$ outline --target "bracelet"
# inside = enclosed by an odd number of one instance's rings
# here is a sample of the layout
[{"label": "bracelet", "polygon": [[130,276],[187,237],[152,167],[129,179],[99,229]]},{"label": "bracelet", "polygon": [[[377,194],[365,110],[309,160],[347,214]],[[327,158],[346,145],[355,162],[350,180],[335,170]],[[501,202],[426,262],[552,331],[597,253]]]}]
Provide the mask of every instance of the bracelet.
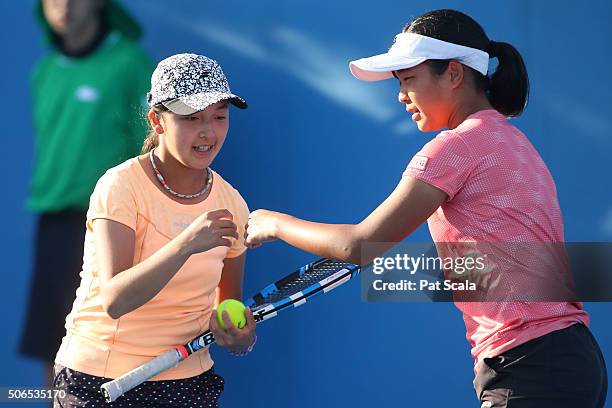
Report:
[{"label": "bracelet", "polygon": [[252,344],[244,351],[240,352],[227,351],[231,354],[235,356],[241,357],[245,356],[252,351],[257,341],[257,335],[255,332],[254,337]]}]

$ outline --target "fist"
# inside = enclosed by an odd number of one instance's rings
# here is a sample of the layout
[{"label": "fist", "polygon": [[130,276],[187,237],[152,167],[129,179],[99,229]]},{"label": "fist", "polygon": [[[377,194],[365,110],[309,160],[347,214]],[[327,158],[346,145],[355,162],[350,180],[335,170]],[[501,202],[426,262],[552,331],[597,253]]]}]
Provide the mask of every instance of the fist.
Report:
[{"label": "fist", "polygon": [[245,243],[248,247],[253,248],[259,246],[263,243],[272,241],[277,239],[277,218],[278,213],[271,211],[260,209],[252,212],[249,216],[248,222],[245,229]]},{"label": "fist", "polygon": [[238,239],[237,227],[233,221],[232,215],[226,208],[213,211],[207,212],[198,217],[182,232],[181,237],[189,249],[190,254],[204,252],[216,247],[223,246],[231,247],[232,243],[231,238]]}]

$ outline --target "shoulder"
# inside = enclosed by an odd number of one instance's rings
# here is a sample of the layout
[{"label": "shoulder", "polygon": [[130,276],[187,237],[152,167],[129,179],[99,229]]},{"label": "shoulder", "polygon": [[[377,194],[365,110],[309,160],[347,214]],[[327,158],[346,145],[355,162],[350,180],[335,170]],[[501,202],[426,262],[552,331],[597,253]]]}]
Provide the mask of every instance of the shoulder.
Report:
[{"label": "shoulder", "polygon": [[216,188],[218,189],[218,193],[222,200],[223,200],[229,204],[233,204],[234,208],[243,212],[245,211],[248,212],[248,207],[245,200],[237,189],[235,188],[218,173],[213,170],[211,170],[213,174],[213,179],[216,184]]},{"label": "shoulder", "polygon": [[482,138],[487,138],[494,134],[506,133],[507,132],[514,128],[502,114],[493,109],[488,109],[473,113],[464,120],[461,124],[450,131],[466,140],[472,140]]},{"label": "shoulder", "polygon": [[35,63],[31,72],[32,79],[37,79],[40,75],[48,70],[53,67],[53,63],[60,54],[53,51],[49,51],[38,59]]},{"label": "shoulder", "polygon": [[121,186],[125,189],[130,189],[134,184],[138,176],[139,166],[138,158],[134,157],[118,165],[107,170],[102,177],[100,177],[96,186],[96,190],[105,189],[111,187]]},{"label": "shoulder", "polygon": [[425,144],[422,150],[431,154],[437,154],[452,153],[459,154],[462,156],[472,156],[472,150],[468,144],[469,136],[462,132],[452,129],[454,130],[446,130],[441,132],[434,138]]}]

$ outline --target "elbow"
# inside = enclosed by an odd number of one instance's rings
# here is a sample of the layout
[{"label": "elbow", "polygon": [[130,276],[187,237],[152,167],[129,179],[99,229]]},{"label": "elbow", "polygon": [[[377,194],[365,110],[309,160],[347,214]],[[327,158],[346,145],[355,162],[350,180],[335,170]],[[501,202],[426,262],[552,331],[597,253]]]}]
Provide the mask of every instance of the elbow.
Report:
[{"label": "elbow", "polygon": [[351,263],[359,265],[361,264],[362,252],[362,240],[355,237],[347,237],[346,241],[342,247],[340,260]]},{"label": "elbow", "polygon": [[116,320],[120,318],[123,314],[119,311],[117,306],[113,303],[102,302],[102,306],[104,311],[111,319]]},{"label": "elbow", "polygon": [[104,290],[101,297],[102,299],[102,306],[103,310],[111,319],[116,320],[120,318],[124,313],[120,310],[120,306],[118,304],[117,299],[104,293]]},{"label": "elbow", "polygon": [[351,255],[351,256],[347,258],[347,262],[360,266],[362,266],[362,259],[360,254],[355,254],[357,255]]},{"label": "elbow", "polygon": [[104,310],[106,313],[111,319],[116,320],[120,318],[123,314],[118,311],[116,307],[108,306],[110,307],[105,307]]}]

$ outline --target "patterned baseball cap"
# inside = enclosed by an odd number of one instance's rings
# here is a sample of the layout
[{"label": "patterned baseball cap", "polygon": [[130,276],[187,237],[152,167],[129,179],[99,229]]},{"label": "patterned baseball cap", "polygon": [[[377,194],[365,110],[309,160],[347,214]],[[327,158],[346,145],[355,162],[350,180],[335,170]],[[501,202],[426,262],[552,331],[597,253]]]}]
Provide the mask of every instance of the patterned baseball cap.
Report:
[{"label": "patterned baseball cap", "polygon": [[151,89],[147,96],[147,101],[150,106],[161,103],[172,112],[181,115],[189,115],[202,110],[210,105],[223,100],[227,100],[239,108],[244,109],[248,106],[246,101],[235,94],[231,93],[228,82],[219,64],[214,60],[202,55],[184,53],[171,56],[159,62],[151,77]]}]

